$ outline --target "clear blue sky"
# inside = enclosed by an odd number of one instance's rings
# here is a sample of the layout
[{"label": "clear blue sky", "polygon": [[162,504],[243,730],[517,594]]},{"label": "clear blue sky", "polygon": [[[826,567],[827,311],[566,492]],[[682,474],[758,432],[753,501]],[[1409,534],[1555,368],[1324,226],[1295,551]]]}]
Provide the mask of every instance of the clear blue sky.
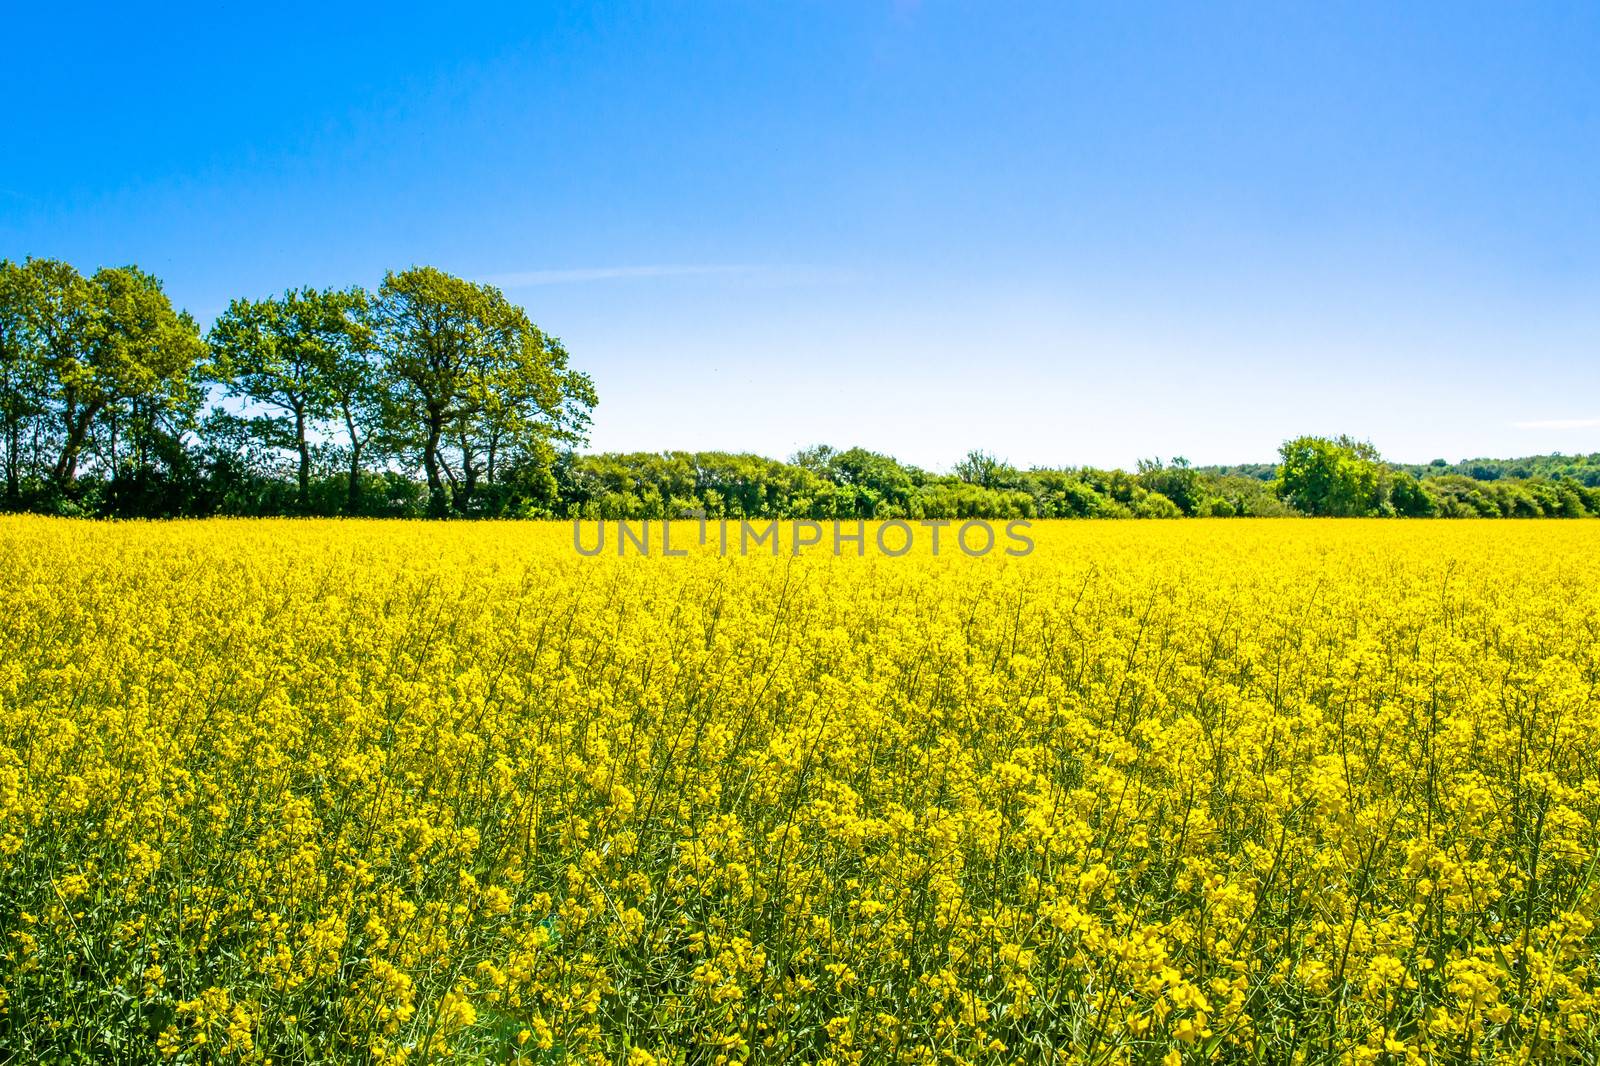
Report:
[{"label": "clear blue sky", "polygon": [[937,468],[980,446],[1020,464],[1118,463],[1181,453],[1198,462],[1266,461],[1287,434],[1352,432],[1401,460],[1600,450],[1600,4],[1076,5],[856,1],[839,3],[513,4],[459,13],[439,4],[344,15],[337,5],[253,5],[245,10],[14,5],[0,49],[0,255],[64,257],[85,269],[133,261],[163,276],[173,297],[207,323],[234,295],[262,296],[295,285],[377,285],[384,270],[422,262],[502,285],[594,375],[600,392],[592,446],[607,449],[728,448],[783,455],[808,442],[859,443]]}]

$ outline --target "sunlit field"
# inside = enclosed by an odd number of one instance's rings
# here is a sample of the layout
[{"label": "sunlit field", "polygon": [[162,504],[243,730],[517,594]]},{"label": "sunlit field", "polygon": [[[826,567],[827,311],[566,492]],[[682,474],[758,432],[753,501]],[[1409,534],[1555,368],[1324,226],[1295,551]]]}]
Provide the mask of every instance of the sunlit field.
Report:
[{"label": "sunlit field", "polygon": [[867,555],[582,557],[566,524],[237,521],[119,524],[0,519],[0,1044],[14,1061],[625,1063],[676,1062],[1593,1062],[1599,1053],[1600,522],[1247,521],[1035,523],[1033,553]]}]

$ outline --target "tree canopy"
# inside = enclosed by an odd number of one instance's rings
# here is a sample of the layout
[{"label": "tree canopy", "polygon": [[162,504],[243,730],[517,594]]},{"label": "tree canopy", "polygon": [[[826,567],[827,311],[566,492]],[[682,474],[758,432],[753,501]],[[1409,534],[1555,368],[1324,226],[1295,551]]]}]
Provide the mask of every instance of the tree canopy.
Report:
[{"label": "tree canopy", "polygon": [[0,436],[5,508],[97,515],[308,514],[648,518],[686,517],[854,519],[1325,516],[1572,517],[1600,514],[1600,454],[1405,466],[1387,462],[1370,443],[1346,437],[1299,437],[1282,444],[1278,463],[1202,468],[1180,458],[1140,460],[1133,471],[1087,467],[1020,468],[991,453],[973,449],[948,473],[934,473],[865,447],[808,446],[787,460],[727,452],[582,453],[597,391],[560,342],[496,288],[423,266],[386,274],[377,289],[292,287],[278,295],[233,300],[203,336],[193,317],[173,307],[158,279],[136,267],[102,268],[87,276],[60,260],[0,261]]},{"label": "tree canopy", "polygon": [[422,267],[386,275],[378,294],[374,317],[379,346],[387,353],[388,393],[398,424],[419,456],[426,475],[432,514],[443,514],[449,499],[460,512],[468,512],[481,480],[493,481],[500,468],[546,442],[579,442],[596,398],[590,378],[569,368],[565,348],[536,327],[521,308],[509,302],[499,290]]},{"label": "tree canopy", "polygon": [[[259,301],[235,300],[212,327],[209,335],[217,381],[239,398],[266,411],[252,420],[251,431],[269,445],[291,449],[297,458],[297,501],[302,510],[309,506],[313,436],[318,424],[345,413],[359,391],[370,388],[370,369],[363,356],[370,338],[370,302],[363,290],[302,290]],[[352,441],[359,447],[359,434],[351,427]]]}]

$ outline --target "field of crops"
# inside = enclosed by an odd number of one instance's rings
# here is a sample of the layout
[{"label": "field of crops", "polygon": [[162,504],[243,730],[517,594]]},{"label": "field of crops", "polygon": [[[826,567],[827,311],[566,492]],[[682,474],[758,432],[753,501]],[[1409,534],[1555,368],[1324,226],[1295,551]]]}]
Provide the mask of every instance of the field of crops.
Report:
[{"label": "field of crops", "polygon": [[1476,523],[1294,520],[1034,524],[1032,554],[783,557],[583,558],[567,525],[230,521],[119,525],[0,518],[0,1061],[453,1062],[1593,1062],[1600,1053],[1600,522]]}]

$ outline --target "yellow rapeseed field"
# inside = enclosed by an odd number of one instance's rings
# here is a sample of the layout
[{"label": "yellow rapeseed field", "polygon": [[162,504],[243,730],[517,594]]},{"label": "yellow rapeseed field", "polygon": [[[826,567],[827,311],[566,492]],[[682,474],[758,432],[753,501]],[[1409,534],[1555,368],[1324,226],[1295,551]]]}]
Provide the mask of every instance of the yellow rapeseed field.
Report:
[{"label": "yellow rapeseed field", "polygon": [[1034,524],[1032,555],[846,555],[583,557],[568,525],[233,521],[109,524],[9,517],[0,521],[0,1052],[5,1061],[644,1063],[659,1062],[1594,1062],[1600,1053],[1600,522],[1200,521]]}]

